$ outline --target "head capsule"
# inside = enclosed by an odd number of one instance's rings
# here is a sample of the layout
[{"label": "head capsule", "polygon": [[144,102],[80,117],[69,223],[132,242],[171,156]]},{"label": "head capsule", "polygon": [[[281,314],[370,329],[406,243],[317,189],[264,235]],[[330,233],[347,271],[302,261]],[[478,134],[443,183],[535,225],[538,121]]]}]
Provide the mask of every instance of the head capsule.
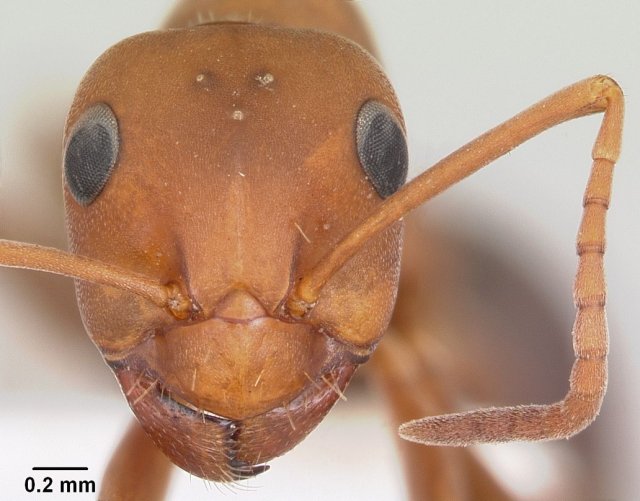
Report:
[{"label": "head capsule", "polygon": [[77,295],[86,329],[118,379],[129,404],[151,438],[178,465],[197,476],[222,481],[254,475],[266,468],[261,464],[289,450],[314,428],[338,399],[358,365],[366,360],[387,327],[397,290],[402,227],[399,222],[372,239],[325,284],[312,311],[296,320],[282,308],[298,281],[342,239],[404,182],[406,175],[406,148],[402,118],[393,91],[376,62],[358,46],[336,35],[238,23],[224,23],[138,35],[116,45],[99,58],[81,84],[68,117],[65,140],[65,201],[69,236],[73,252],[131,269],[164,282],[179,284],[197,306],[187,319],[175,318],[142,297],[118,289],[77,281]]}]

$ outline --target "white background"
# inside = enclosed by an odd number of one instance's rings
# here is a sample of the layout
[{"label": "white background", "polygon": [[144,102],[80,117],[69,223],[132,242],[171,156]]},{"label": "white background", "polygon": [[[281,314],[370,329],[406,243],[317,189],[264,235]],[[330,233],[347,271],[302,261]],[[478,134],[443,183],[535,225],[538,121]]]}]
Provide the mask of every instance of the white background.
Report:
[{"label": "white background", "polygon": [[[376,33],[383,60],[404,108],[414,175],[466,141],[559,88],[593,74],[606,73],[618,80],[627,95],[627,116],[623,154],[617,170],[608,227],[607,264],[612,351],[610,391],[598,426],[608,483],[594,498],[631,499],[640,491],[640,435],[639,431],[640,327],[638,312],[640,181],[640,3],[634,0],[600,1],[413,1],[363,0],[361,4]],[[61,130],[75,87],[88,67],[101,52],[124,37],[159,26],[173,0],[126,0],[2,1],[0,5],[0,237],[65,247],[60,185]],[[75,309],[72,286],[67,279],[2,269],[0,283],[0,498],[37,499],[24,493],[23,481],[34,464],[71,462],[89,465],[96,481],[111,448],[129,417],[111,376],[84,335]],[[452,190],[435,206],[456,227],[467,228],[513,249],[513,259],[531,267],[536,279],[548,283],[550,295],[569,310],[572,278],[575,267],[574,239],[592,143],[600,119],[594,117],[570,123],[542,136]],[[373,417],[366,403],[354,402],[350,413],[345,406],[294,452],[273,463],[272,471],[252,483],[251,499],[342,499],[403,498],[385,419]],[[221,497],[215,489],[209,494],[201,481],[182,476],[178,488],[210,500]]]}]

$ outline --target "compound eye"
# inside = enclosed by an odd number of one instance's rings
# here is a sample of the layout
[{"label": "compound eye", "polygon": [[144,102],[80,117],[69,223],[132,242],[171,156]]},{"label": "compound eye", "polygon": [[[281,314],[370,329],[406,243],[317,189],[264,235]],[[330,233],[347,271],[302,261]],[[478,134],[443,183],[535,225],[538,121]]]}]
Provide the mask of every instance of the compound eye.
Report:
[{"label": "compound eye", "polygon": [[360,109],[356,123],[356,141],[358,157],[366,175],[380,196],[384,199],[396,192],[405,182],[408,169],[408,154],[406,140],[402,129],[392,112],[384,105],[375,101],[368,101]]},{"label": "compound eye", "polygon": [[117,159],[119,147],[119,136],[117,119],[109,106],[103,103],[99,103],[86,110],[71,130],[64,157],[64,169],[66,181],[70,192],[79,204],[87,206],[96,199],[107,183]]}]

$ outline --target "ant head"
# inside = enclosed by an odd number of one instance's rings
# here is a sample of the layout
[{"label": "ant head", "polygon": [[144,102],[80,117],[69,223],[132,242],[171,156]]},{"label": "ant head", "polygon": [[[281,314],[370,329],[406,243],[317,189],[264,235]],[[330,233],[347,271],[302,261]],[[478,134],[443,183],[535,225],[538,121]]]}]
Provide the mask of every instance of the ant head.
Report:
[{"label": "ant head", "polygon": [[[367,241],[356,255],[327,280],[312,308],[302,319],[289,314],[285,306],[299,280],[406,181],[407,153],[401,116],[393,91],[376,62],[358,46],[338,36],[233,23],[143,34],[121,42],[104,54],[84,77],[69,115],[65,139],[65,200],[72,251],[153,277],[161,282],[179,284],[195,305],[188,319],[176,319],[143,298],[121,290],[85,282],[77,282],[80,307],[88,332],[118,377],[131,406],[147,431],[176,463],[195,474],[220,481],[255,474],[257,465],[290,449],[318,423],[341,394],[356,366],[367,358],[386,329],[394,303],[399,271],[401,223],[397,223]],[[214,458],[212,447],[226,458]]]}]

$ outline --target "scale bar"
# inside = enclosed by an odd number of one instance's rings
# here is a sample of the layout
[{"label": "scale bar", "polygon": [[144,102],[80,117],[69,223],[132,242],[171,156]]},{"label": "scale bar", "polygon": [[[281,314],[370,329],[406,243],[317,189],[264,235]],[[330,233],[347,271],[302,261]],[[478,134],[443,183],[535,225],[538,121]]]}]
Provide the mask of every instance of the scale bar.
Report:
[{"label": "scale bar", "polygon": [[37,466],[32,468],[33,471],[49,471],[82,470],[88,470],[88,467],[57,467],[59,466],[51,467],[45,467]]}]

